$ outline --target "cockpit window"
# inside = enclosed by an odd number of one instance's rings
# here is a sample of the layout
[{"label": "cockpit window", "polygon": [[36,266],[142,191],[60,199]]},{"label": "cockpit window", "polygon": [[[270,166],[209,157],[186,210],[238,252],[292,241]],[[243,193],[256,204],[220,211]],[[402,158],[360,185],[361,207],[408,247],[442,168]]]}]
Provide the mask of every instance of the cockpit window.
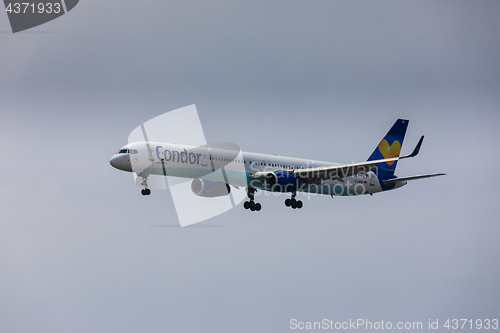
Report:
[{"label": "cockpit window", "polygon": [[138,150],[134,149],[121,149],[121,150],[116,153],[118,154],[138,154]]}]

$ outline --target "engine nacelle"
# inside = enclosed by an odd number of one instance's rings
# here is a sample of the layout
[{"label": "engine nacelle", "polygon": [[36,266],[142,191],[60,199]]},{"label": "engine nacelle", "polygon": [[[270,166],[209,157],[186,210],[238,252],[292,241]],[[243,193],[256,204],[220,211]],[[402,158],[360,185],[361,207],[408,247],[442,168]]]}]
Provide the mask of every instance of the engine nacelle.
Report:
[{"label": "engine nacelle", "polygon": [[276,172],[270,172],[265,175],[265,181],[266,189],[275,192],[294,192],[298,189],[299,185],[299,180],[295,176],[288,173]]},{"label": "engine nacelle", "polygon": [[191,188],[193,193],[199,196],[204,197],[218,197],[228,195],[230,192],[230,186],[224,182],[210,180],[198,179],[194,179],[191,184]]}]

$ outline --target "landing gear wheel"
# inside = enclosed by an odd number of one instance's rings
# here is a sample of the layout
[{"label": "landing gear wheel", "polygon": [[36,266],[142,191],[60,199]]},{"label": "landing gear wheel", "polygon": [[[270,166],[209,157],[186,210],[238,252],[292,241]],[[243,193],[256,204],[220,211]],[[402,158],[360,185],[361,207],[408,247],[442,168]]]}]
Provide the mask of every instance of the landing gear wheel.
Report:
[{"label": "landing gear wheel", "polygon": [[254,194],[256,191],[257,190],[251,187],[247,187],[246,192],[247,190],[247,194],[249,201],[244,202],[244,207],[245,209],[249,209],[252,211],[260,211],[261,209],[261,204],[259,203],[255,203],[254,200]]},{"label": "landing gear wheel", "polygon": [[292,192],[292,194],[291,198],[285,200],[285,204],[287,207],[291,207],[293,209],[300,208],[298,209],[302,208],[303,204],[302,201],[298,200],[295,199],[296,195],[296,192]]},{"label": "landing gear wheel", "polygon": [[150,195],[151,194],[151,190],[149,189],[145,189],[145,191],[146,195]]},{"label": "landing gear wheel", "polygon": [[141,193],[144,197],[146,194],[145,189],[142,189],[141,192]]},{"label": "landing gear wheel", "polygon": [[245,209],[250,209],[252,211],[260,211],[262,206],[261,205],[260,203],[256,203],[253,201],[246,201],[243,206],[244,206]]}]

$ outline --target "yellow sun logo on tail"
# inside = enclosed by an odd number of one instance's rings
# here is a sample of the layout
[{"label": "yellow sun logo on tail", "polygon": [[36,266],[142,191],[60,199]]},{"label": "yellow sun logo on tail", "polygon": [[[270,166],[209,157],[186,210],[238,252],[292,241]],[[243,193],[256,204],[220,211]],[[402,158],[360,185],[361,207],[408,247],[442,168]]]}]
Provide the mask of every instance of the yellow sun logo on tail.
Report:
[{"label": "yellow sun logo on tail", "polygon": [[[379,143],[378,148],[384,158],[385,159],[397,157],[399,156],[401,150],[401,146],[400,142],[396,140],[390,146],[389,144],[385,139],[381,139],[383,140]],[[389,162],[386,163],[389,165],[391,165],[395,162],[393,161]]]}]

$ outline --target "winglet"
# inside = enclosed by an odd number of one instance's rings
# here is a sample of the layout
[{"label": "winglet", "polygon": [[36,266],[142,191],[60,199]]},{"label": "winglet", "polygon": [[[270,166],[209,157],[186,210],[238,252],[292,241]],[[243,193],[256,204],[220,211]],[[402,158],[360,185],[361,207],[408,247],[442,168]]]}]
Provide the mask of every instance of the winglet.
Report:
[{"label": "winglet", "polygon": [[399,158],[402,159],[416,156],[418,154],[422,144],[424,137],[425,136],[422,136],[416,146],[411,154],[410,154]]}]

